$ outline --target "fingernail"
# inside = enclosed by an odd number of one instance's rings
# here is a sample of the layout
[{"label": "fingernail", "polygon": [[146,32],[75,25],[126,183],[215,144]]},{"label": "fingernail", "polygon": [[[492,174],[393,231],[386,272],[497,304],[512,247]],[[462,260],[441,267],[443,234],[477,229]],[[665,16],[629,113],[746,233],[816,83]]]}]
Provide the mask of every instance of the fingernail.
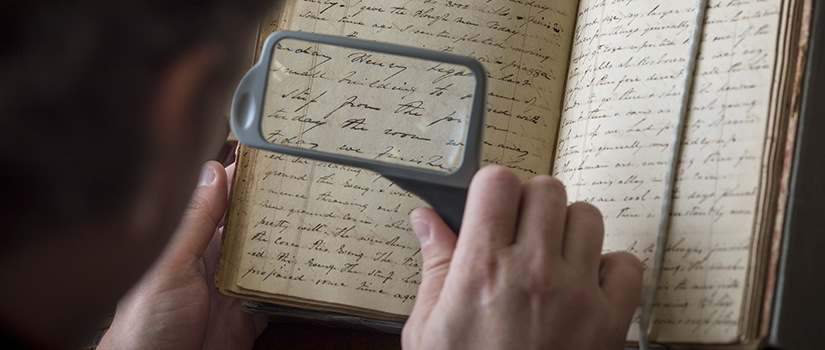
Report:
[{"label": "fingernail", "polygon": [[431,235],[431,229],[429,224],[424,220],[411,220],[411,225],[422,246],[426,245],[426,244],[430,243]]},{"label": "fingernail", "polygon": [[198,186],[207,186],[212,184],[215,180],[217,176],[214,167],[208,164],[204,164],[201,171],[198,183]]}]

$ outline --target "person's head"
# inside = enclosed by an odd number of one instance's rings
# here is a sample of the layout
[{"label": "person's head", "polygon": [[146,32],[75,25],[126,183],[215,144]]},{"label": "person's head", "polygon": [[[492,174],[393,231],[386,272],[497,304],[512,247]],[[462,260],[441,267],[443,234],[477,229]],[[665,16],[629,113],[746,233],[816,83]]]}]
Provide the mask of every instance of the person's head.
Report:
[{"label": "person's head", "polygon": [[228,133],[224,112],[234,84],[249,59],[261,5],[238,4],[230,0],[206,2],[157,2],[123,5],[117,2],[94,5],[41,4],[0,5],[0,147],[3,232],[0,236],[0,279],[4,286],[0,296],[0,332],[25,337],[33,325],[41,328],[49,341],[61,342],[78,327],[113,308],[116,301],[141,275],[161,251],[178,222],[197,179],[201,163],[216,156]]}]

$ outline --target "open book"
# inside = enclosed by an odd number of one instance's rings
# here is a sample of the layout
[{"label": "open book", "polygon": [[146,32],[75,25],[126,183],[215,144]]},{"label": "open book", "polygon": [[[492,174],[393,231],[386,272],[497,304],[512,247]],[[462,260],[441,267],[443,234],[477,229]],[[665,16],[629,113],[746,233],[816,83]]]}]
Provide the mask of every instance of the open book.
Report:
[{"label": "open book", "polygon": [[[498,163],[514,169],[524,180],[536,174],[552,174],[565,183],[570,201],[588,201],[600,209],[606,222],[605,251],[628,251],[638,255],[649,268],[658,222],[659,207],[674,123],[678,119],[679,95],[695,4],[693,0],[653,1],[556,0],[423,1],[361,0],[354,4],[323,0],[292,0],[262,25],[261,39],[277,28],[323,33],[417,46],[471,56],[483,63],[489,74],[483,163]],[[678,177],[662,279],[654,301],[652,342],[753,345],[765,334],[764,318],[772,286],[772,244],[777,237],[788,131],[798,78],[798,56],[807,38],[799,35],[808,5],[802,0],[710,1]],[[216,281],[222,293],[243,298],[402,322],[413,308],[420,279],[421,260],[417,240],[408,223],[408,212],[424,203],[378,175],[363,170],[240,147]],[[627,340],[634,341],[638,332],[633,326]]]}]

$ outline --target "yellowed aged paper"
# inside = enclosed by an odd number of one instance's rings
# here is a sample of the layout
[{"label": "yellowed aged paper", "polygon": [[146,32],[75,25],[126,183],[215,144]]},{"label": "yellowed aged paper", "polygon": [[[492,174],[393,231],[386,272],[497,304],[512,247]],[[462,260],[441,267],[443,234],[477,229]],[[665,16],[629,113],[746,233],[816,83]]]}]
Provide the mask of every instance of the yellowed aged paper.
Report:
[{"label": "yellowed aged paper", "polygon": [[[763,161],[773,141],[765,136],[772,123],[770,107],[782,0],[710,1],[692,100],[689,124],[679,171],[673,218],[660,289],[654,304],[652,340],[663,342],[687,342],[726,343],[740,341],[748,313],[744,310],[751,280],[751,253],[758,242],[761,183],[766,165]],[[606,233],[605,248],[609,251],[624,250],[634,252],[646,263],[652,255],[657,226],[660,201],[674,122],[677,118],[679,95],[695,1],[603,1],[581,0],[554,171],[567,186],[571,201],[588,201],[599,207],[605,217]],[[635,339],[635,325],[629,336]]]},{"label": "yellowed aged paper", "polygon": [[[234,181],[239,196],[233,199],[227,234],[235,237],[222,254],[239,258],[233,282],[235,291],[258,297],[281,295],[281,300],[306,306],[349,311],[359,314],[401,318],[411,310],[420,279],[420,256],[417,240],[408,225],[408,213],[423,203],[377,175],[358,169],[251,150],[239,167],[242,177]],[[549,172],[563,93],[577,2],[500,1],[361,1],[351,4],[332,1],[307,0],[289,2],[286,29],[348,36],[427,48],[472,56],[483,62],[488,74],[488,85],[484,162],[504,164],[516,170],[523,178]],[[344,73],[343,79],[370,85]],[[285,115],[289,119],[301,116]]]},{"label": "yellowed aged paper", "polygon": [[463,141],[471,123],[470,116],[476,85],[482,86],[483,70],[475,73],[467,66],[428,59],[408,57],[355,48],[315,43],[303,40],[281,39],[274,47],[263,106],[261,130],[267,142],[329,154],[343,154],[354,160],[374,161],[438,173],[456,172],[461,164],[464,148]]}]

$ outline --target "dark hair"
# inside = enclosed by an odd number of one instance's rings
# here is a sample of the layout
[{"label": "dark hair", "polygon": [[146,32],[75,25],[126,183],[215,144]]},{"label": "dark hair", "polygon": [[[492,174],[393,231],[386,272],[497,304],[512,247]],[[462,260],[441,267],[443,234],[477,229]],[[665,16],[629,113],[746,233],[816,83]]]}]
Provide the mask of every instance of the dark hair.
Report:
[{"label": "dark hair", "polygon": [[[42,232],[52,226],[62,227],[104,219],[121,212],[136,194],[140,168],[151,150],[145,130],[148,100],[164,66],[180,52],[195,43],[217,41],[228,44],[238,41],[239,25],[256,22],[261,5],[235,5],[233,1],[222,3],[181,2],[121,5],[117,4],[76,5],[43,3],[0,5],[0,159],[1,215],[6,233],[0,234],[0,247],[17,241],[20,232]],[[226,83],[225,76],[214,80]]]}]

